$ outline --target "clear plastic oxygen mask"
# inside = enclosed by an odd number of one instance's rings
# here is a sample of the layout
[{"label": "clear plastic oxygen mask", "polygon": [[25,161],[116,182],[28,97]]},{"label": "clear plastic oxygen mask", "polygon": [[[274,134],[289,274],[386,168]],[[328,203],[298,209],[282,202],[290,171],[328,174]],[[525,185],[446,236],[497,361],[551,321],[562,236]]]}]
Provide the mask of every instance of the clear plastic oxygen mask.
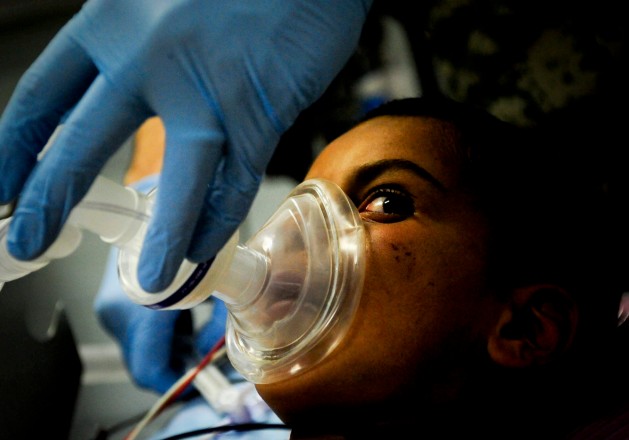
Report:
[{"label": "clear plastic oxygen mask", "polygon": [[[99,177],[89,193],[73,211],[58,241],[66,239],[67,245],[54,244],[37,264],[45,264],[48,252],[52,252],[51,258],[68,255],[79,244],[81,228],[99,234],[103,240],[119,247],[118,273],[123,287],[133,301],[153,309],[184,309],[193,307],[213,296],[225,302],[228,310],[226,341],[228,355],[235,368],[248,380],[255,383],[268,383],[278,381],[299,373],[320,361],[338,345],[348,330],[359,302],[364,275],[365,240],[363,223],[354,205],[337,185],[326,180],[314,179],[302,183],[295,188],[261,229],[244,244],[240,244],[237,232],[211,262],[199,264],[184,261],[171,285],[162,292],[150,293],[143,291],[136,278],[138,260],[150,213],[154,193],[145,196]],[[7,276],[7,258],[14,261],[7,253],[2,232],[2,252],[7,255],[0,255],[0,281],[18,278]],[[16,262],[20,265],[34,262]]]}]

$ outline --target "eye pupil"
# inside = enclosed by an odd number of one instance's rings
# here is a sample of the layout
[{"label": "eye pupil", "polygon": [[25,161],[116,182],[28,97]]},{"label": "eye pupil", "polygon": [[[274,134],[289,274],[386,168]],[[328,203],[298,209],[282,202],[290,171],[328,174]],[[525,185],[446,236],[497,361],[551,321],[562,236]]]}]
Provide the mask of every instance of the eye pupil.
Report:
[{"label": "eye pupil", "polygon": [[382,202],[383,212],[387,213],[391,212],[395,212],[395,205],[394,201],[391,198],[387,198]]},{"label": "eye pupil", "polygon": [[382,204],[383,208],[383,212],[388,213],[396,213],[396,214],[409,216],[413,214],[414,208],[411,201],[403,197],[398,196],[398,197],[393,196],[385,199]]}]

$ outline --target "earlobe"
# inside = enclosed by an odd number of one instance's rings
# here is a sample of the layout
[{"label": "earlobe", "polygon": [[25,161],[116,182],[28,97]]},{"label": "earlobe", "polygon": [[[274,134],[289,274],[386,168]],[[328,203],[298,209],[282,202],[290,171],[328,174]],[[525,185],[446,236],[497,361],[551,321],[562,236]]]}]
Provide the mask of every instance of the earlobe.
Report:
[{"label": "earlobe", "polygon": [[488,341],[489,354],[495,362],[503,366],[512,367],[525,367],[545,364],[564,351],[571,345],[576,329],[578,317],[577,307],[569,293],[560,287],[551,285],[537,285],[520,288],[514,290],[511,302],[505,305],[495,328]]}]

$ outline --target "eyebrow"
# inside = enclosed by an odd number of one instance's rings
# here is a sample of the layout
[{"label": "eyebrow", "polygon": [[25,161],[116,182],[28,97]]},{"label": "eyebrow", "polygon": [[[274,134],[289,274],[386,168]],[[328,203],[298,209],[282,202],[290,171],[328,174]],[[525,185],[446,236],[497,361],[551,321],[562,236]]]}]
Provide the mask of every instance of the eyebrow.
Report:
[{"label": "eyebrow", "polygon": [[437,189],[442,192],[446,192],[446,187],[436,178],[424,168],[411,161],[404,159],[386,159],[375,162],[359,167],[355,174],[355,182],[361,185],[364,185],[386,172],[394,170],[407,170],[415,174],[424,180],[428,182]]}]

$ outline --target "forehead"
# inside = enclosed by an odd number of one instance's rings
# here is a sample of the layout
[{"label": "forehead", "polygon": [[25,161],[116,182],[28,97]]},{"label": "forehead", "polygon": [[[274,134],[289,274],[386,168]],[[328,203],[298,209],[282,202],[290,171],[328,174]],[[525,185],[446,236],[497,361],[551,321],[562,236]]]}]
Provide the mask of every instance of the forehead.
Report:
[{"label": "forehead", "polygon": [[329,144],[315,160],[306,178],[322,177],[335,181],[342,186],[351,178],[353,171],[366,164],[388,159],[406,159],[423,167],[446,187],[456,186],[460,166],[458,147],[458,139],[456,131],[450,123],[431,118],[415,116],[380,116],[355,127]]}]

